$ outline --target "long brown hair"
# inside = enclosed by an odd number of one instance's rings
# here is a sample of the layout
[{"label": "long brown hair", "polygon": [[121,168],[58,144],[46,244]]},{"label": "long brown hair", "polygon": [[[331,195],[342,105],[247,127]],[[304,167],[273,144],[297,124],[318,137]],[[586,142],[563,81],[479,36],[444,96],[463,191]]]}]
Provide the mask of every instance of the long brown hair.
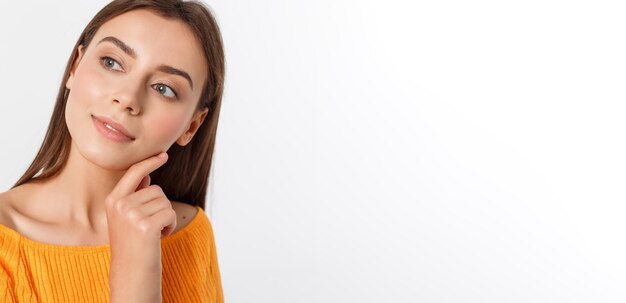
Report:
[{"label": "long brown hair", "polygon": [[198,1],[168,0],[115,0],[100,10],[87,25],[78,39],[69,58],[58,93],[50,122],[43,142],[31,165],[12,188],[34,180],[42,180],[55,175],[63,168],[68,159],[72,140],[65,119],[65,109],[69,91],[65,86],[73,63],[78,54],[77,49],[80,44],[86,50],[100,26],[110,19],[128,11],[141,8],[149,9],[163,17],[170,19],[179,19],[188,25],[202,45],[205,57],[208,63],[207,80],[204,85],[196,110],[201,111],[208,107],[208,114],[191,141],[185,146],[174,144],[168,149],[169,160],[162,166],[150,174],[152,184],[158,184],[169,199],[179,201],[205,209],[205,200],[214,149],[224,84],[225,62],[222,38],[219,27],[208,6]]}]

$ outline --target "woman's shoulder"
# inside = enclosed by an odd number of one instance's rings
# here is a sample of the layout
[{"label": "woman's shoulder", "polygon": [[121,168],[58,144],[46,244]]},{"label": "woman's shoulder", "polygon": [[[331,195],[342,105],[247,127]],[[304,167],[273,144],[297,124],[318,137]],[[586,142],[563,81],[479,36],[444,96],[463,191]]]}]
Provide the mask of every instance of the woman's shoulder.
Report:
[{"label": "woman's shoulder", "polygon": [[175,230],[170,234],[173,234],[180,230],[189,224],[195,217],[198,212],[198,208],[190,204],[177,201],[171,201],[172,208],[176,213],[177,220]]},{"label": "woman's shoulder", "polygon": [[0,193],[0,223],[15,230],[16,228],[15,220],[16,216],[23,216],[25,212],[20,206],[21,202],[29,200],[33,191],[37,189],[38,185],[37,183],[25,183],[12,188],[4,192]]},{"label": "woman's shoulder", "polygon": [[14,224],[12,213],[13,209],[12,204],[12,200],[11,191],[0,192],[0,225],[3,225],[12,229],[15,229]]}]

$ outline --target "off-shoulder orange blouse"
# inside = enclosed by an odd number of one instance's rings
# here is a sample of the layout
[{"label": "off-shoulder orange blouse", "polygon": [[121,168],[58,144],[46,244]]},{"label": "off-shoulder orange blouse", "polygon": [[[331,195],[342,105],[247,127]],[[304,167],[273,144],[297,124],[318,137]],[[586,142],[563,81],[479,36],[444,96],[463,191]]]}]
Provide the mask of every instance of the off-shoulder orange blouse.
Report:
[{"label": "off-shoulder orange blouse", "polygon": [[[69,246],[41,243],[25,237],[9,227],[0,224],[0,302],[110,302],[110,292],[108,280],[110,264],[110,245],[94,246]],[[192,221],[174,234],[161,238],[162,260],[162,294],[163,302],[224,302],[216,248],[212,226],[208,217],[201,207],[197,206],[198,211]]]}]

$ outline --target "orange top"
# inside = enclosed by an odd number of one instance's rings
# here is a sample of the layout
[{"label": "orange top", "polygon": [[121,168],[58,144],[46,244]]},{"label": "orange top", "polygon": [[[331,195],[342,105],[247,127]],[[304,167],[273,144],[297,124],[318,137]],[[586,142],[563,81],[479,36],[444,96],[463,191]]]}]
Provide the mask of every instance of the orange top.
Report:
[{"label": "orange top", "polygon": [[[0,302],[110,302],[109,275],[111,253],[110,245],[94,246],[67,246],[42,243],[26,238],[13,229],[0,224]],[[224,302],[214,237],[211,223],[202,208],[197,206],[198,212],[189,224],[173,234],[161,238],[162,260],[162,294],[163,302]]]}]

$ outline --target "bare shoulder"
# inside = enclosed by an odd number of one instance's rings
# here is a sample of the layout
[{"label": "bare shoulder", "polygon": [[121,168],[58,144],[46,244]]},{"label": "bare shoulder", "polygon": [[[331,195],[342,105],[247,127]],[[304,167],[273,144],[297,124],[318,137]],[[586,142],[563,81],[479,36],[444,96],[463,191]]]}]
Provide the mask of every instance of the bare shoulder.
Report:
[{"label": "bare shoulder", "polygon": [[12,219],[11,213],[12,213],[11,201],[10,197],[9,192],[4,192],[0,193],[0,224],[11,228],[14,229],[14,223]]},{"label": "bare shoulder", "polygon": [[189,204],[177,201],[171,201],[172,207],[176,213],[177,219],[177,223],[172,235],[189,224],[198,212],[198,208]]}]

